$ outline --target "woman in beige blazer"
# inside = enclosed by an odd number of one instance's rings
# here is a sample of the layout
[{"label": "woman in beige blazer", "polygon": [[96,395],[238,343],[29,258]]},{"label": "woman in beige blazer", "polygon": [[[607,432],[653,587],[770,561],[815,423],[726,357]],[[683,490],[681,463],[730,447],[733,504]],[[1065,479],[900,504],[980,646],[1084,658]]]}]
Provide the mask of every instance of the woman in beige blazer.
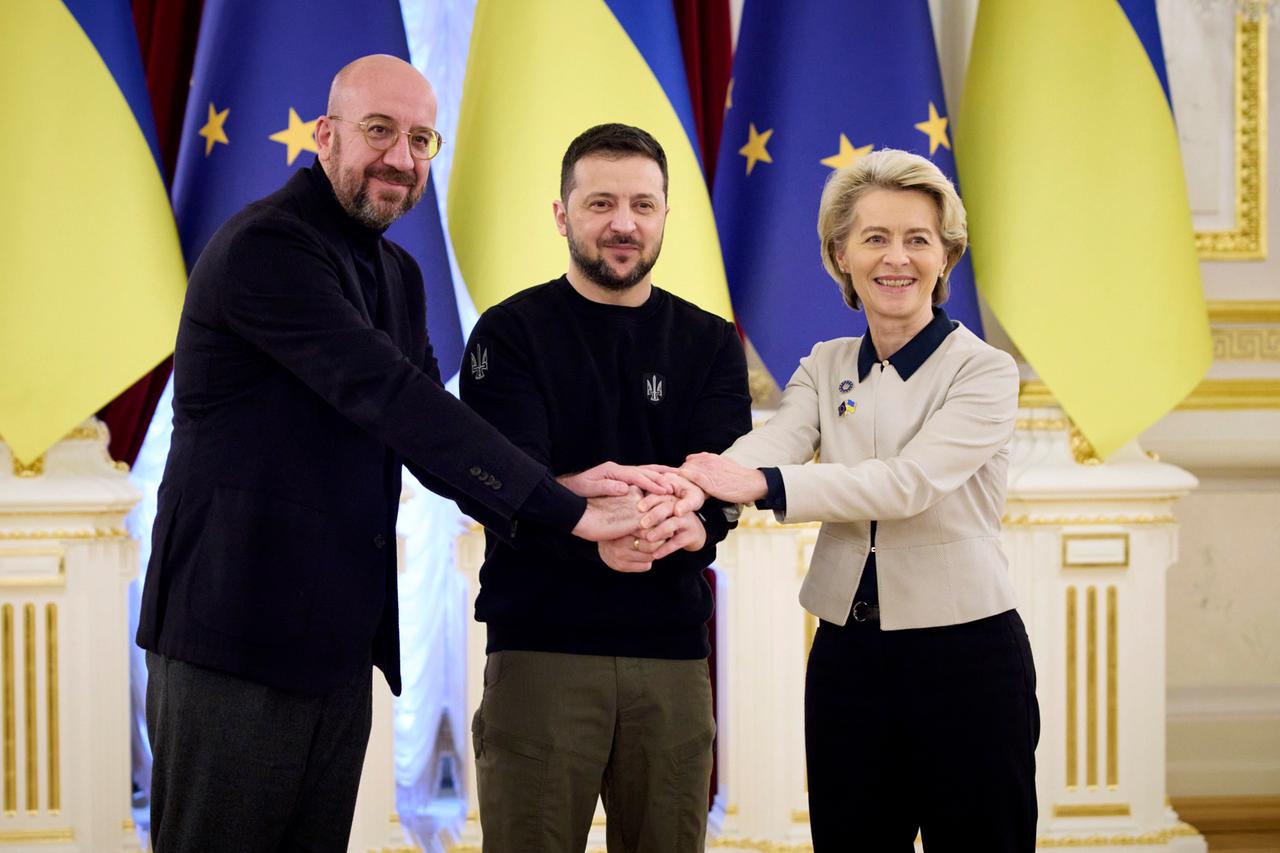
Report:
[{"label": "woman in beige blazer", "polygon": [[714,498],[772,509],[781,522],[823,522],[800,600],[820,621],[806,672],[806,731],[810,817],[816,851],[909,851],[919,830],[926,850],[1032,851],[1035,834],[1034,752],[1039,726],[1032,658],[999,541],[1009,449],[1017,404],[1018,374],[1011,356],[988,345],[937,308],[947,298],[947,278],[968,245],[964,209],[951,183],[928,159],[901,151],[882,149],[831,175],[818,211],[822,261],[852,308],[866,312],[867,335],[819,342],[789,379],[778,414],[723,453],[692,455],[680,472]]}]

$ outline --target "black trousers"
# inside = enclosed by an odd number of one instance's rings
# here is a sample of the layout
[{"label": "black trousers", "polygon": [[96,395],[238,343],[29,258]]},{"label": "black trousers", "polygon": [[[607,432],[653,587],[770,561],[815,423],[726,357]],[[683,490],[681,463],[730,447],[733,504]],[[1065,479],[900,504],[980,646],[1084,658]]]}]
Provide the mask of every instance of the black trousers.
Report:
[{"label": "black trousers", "polygon": [[1035,673],[1026,631],[1016,611],[1011,611],[965,624],[935,628],[881,631],[878,623],[820,624],[808,662],[805,703],[810,820],[816,853],[909,853],[919,831],[926,853],[981,850],[985,853],[1029,853],[1034,849],[1037,812],[1034,751],[1039,735],[1039,715],[1035,692]]},{"label": "black trousers", "polygon": [[366,669],[352,683],[329,694],[315,696],[284,691],[148,652],[147,722],[154,758],[152,775],[151,834],[154,853],[345,853],[371,724],[371,669]]}]

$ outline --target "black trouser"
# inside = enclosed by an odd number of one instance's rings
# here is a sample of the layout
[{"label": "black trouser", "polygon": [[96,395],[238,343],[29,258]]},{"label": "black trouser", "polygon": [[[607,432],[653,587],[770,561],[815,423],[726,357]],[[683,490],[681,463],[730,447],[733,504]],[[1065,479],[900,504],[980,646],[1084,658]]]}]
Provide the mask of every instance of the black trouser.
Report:
[{"label": "black trouser", "polygon": [[1039,715],[1035,692],[1035,674],[1027,635],[1017,612],[1012,611],[961,625],[881,632],[878,622],[820,623],[808,663],[805,703],[810,817],[815,853],[909,853],[919,830],[926,853],[981,850],[985,853],[1029,853],[1035,848],[1036,808],[1034,751],[1039,735]]},{"label": "black trouser", "polygon": [[154,755],[151,806],[151,834],[154,853],[346,853],[371,720],[371,671],[367,668],[348,685],[319,697],[280,690],[148,652],[147,724]]}]

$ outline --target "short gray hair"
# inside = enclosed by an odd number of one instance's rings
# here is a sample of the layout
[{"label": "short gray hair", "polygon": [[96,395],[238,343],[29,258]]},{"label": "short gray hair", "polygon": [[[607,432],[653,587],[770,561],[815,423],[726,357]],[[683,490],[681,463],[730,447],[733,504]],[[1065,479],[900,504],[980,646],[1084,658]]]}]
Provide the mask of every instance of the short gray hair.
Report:
[{"label": "short gray hair", "polygon": [[855,310],[862,308],[849,274],[841,271],[837,259],[837,253],[847,242],[852,225],[854,210],[859,199],[873,189],[909,190],[920,191],[931,197],[937,207],[940,235],[946,255],[946,263],[940,280],[934,289],[932,299],[934,306],[945,302],[949,294],[949,275],[967,249],[967,225],[965,209],[952,183],[933,162],[922,156],[896,149],[883,149],[866,155],[850,166],[833,171],[826,181],[821,198],[817,226],[821,244],[821,257],[824,268],[839,286],[846,303]]}]

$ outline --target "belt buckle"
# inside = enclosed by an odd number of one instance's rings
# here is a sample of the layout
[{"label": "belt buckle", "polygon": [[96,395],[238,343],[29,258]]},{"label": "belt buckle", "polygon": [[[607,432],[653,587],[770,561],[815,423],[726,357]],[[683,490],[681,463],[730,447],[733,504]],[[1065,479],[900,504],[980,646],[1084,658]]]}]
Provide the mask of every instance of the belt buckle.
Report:
[{"label": "belt buckle", "polygon": [[856,601],[852,609],[851,615],[855,622],[864,623],[870,621],[874,618],[877,609],[863,601]]}]

